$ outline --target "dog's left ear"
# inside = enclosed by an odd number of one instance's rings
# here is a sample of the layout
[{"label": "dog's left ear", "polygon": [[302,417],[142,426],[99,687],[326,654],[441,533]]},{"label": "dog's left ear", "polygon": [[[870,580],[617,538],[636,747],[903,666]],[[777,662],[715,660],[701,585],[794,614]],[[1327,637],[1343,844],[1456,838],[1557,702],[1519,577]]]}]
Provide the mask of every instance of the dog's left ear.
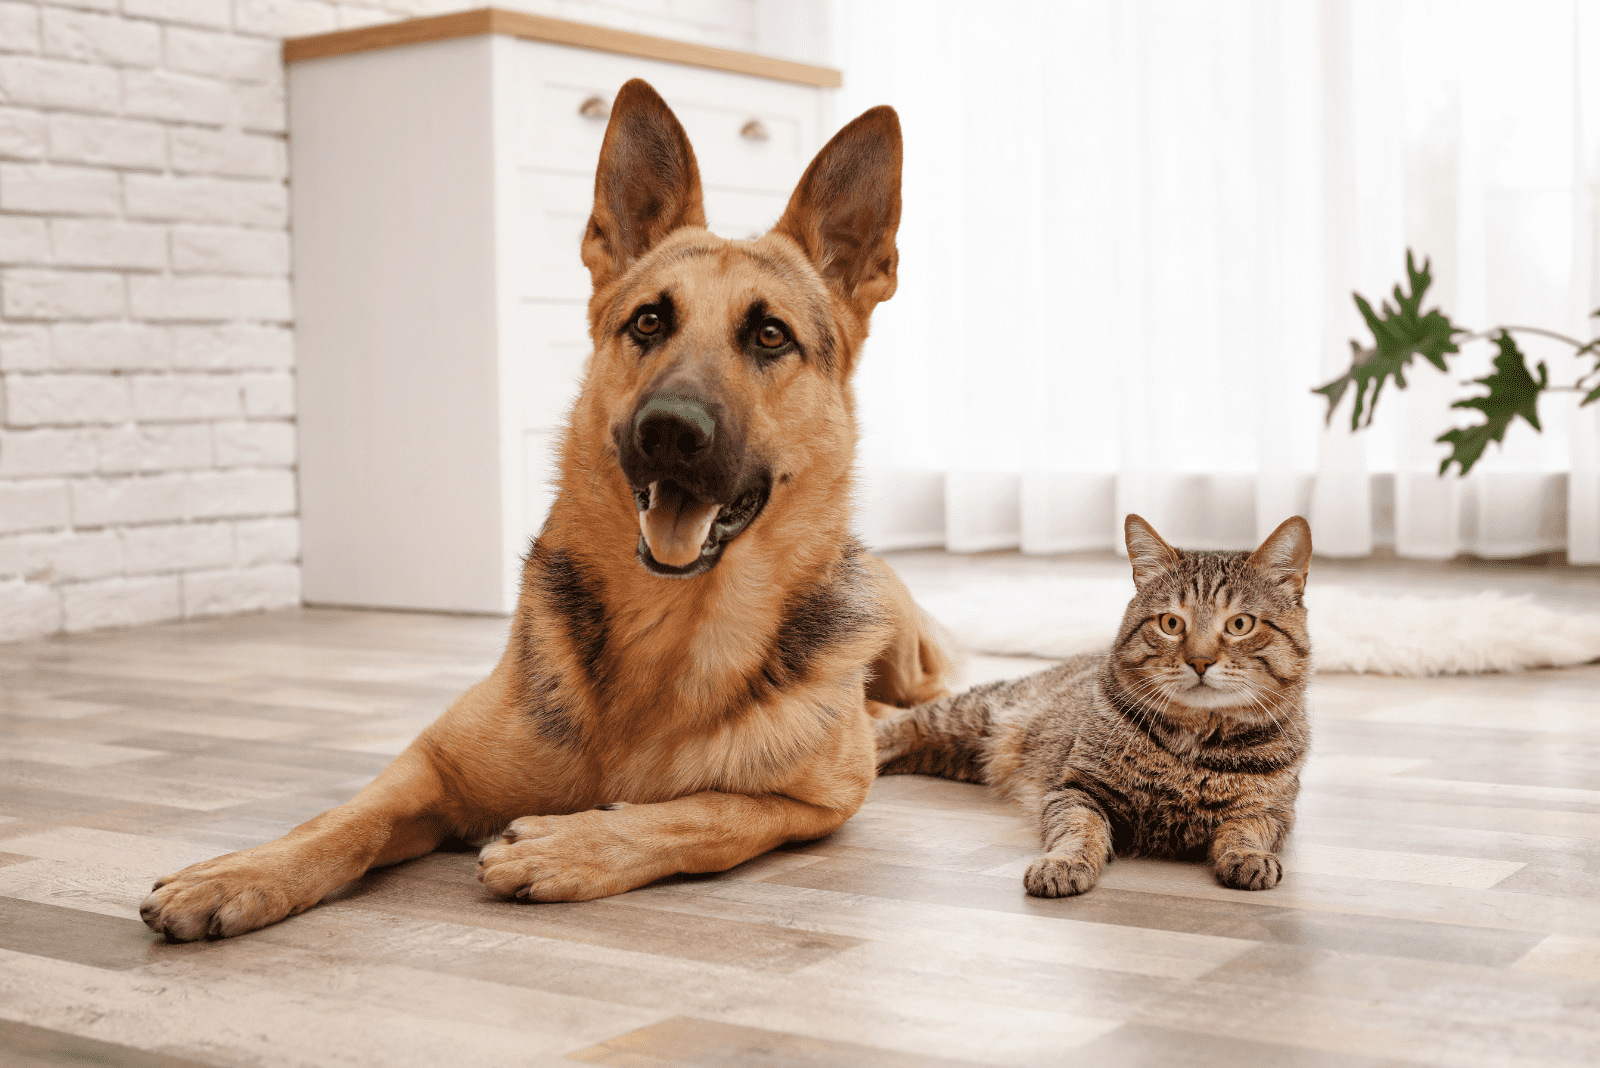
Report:
[{"label": "dog's left ear", "polygon": [[895,241],[901,209],[902,138],[896,111],[886,105],[865,112],[838,132],[813,160],[793,193],[783,216],[773,228],[796,241],[835,291],[852,307],[864,326],[876,304],[893,296],[897,286],[897,252]]},{"label": "dog's left ear", "polygon": [[620,276],[633,261],[671,232],[685,226],[705,227],[701,182],[694,153],[683,128],[666,103],[647,82],[635,78],[622,86],[614,101],[597,168],[593,211],[580,249],[596,290]]}]

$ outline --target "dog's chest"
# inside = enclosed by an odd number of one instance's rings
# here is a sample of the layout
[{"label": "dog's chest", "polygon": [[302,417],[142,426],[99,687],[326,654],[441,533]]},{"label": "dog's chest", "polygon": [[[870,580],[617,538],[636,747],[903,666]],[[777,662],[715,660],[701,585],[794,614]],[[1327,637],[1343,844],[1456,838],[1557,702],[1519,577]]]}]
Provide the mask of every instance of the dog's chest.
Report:
[{"label": "dog's chest", "polygon": [[666,800],[708,790],[750,794],[773,792],[794,774],[797,764],[816,751],[829,725],[803,703],[790,698],[748,708],[722,722],[699,729],[665,728],[632,736],[625,745],[611,749],[603,763],[604,789],[610,799],[642,803]]}]

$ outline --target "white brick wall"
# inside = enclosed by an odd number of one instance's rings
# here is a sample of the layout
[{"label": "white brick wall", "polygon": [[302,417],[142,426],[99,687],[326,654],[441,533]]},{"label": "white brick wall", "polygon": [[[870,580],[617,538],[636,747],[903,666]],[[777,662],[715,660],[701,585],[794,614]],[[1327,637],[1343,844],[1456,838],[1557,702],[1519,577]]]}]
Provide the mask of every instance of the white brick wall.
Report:
[{"label": "white brick wall", "polygon": [[[287,606],[299,600],[294,379],[282,38],[483,6],[471,0],[0,0],[0,640]],[[785,9],[819,0],[507,0],[502,6],[728,48],[756,49],[763,5]]]}]

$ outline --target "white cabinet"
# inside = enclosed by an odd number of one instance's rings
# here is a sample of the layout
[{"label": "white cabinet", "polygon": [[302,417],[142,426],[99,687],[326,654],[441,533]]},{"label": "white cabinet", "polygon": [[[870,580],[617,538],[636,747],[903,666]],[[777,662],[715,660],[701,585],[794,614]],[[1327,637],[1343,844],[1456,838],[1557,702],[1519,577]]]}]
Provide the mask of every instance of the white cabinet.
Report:
[{"label": "white cabinet", "polygon": [[827,91],[816,85],[492,33],[299,60],[290,65],[289,90],[304,597],[312,603],[503,613],[513,609],[522,557],[551,500],[552,448],[590,352],[585,312],[590,282],[578,256],[606,119],[583,113],[593,97],[608,105],[623,81],[642,76],[662,94],[682,121],[698,154],[710,228],[730,238],[758,234],[775,222],[829,122]]}]

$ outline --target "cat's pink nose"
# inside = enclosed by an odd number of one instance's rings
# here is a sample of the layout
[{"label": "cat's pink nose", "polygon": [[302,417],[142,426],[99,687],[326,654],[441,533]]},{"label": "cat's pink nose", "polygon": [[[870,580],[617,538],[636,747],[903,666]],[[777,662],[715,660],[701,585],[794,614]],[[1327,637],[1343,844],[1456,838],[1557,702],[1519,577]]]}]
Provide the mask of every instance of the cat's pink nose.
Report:
[{"label": "cat's pink nose", "polygon": [[1215,658],[1211,658],[1202,656],[1189,657],[1187,662],[1192,666],[1198,675],[1203,676],[1207,668],[1215,662]]}]

